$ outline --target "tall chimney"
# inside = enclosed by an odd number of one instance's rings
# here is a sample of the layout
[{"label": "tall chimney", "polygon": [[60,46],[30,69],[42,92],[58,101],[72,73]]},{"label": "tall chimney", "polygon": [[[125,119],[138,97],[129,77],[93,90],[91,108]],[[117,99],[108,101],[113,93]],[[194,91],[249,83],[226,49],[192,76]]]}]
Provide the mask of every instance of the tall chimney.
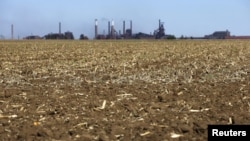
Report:
[{"label": "tall chimney", "polygon": [[13,41],[14,37],[14,27],[12,23],[11,28],[11,38]]},{"label": "tall chimney", "polygon": [[95,39],[97,39],[98,33],[98,22],[96,18],[95,20]]},{"label": "tall chimney", "polygon": [[132,37],[132,21],[131,19],[130,24],[131,35]]},{"label": "tall chimney", "polygon": [[61,34],[61,22],[59,22],[59,34]]},{"label": "tall chimney", "polygon": [[116,38],[113,36],[115,36],[114,31],[115,33],[114,28],[114,20],[112,20],[111,25],[111,34],[112,38]]},{"label": "tall chimney", "polygon": [[110,21],[108,21],[108,36],[111,36],[110,23]]},{"label": "tall chimney", "polygon": [[123,21],[123,34],[125,37],[125,21]]}]

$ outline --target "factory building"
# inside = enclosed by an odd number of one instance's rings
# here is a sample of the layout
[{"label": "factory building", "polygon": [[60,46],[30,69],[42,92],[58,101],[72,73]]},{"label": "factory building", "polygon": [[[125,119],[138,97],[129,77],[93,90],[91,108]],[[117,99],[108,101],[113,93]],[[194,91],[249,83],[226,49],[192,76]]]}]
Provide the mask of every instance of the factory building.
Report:
[{"label": "factory building", "polygon": [[44,36],[46,40],[47,39],[72,39],[73,41],[74,38],[73,33],[68,31],[63,34],[55,33],[51,33]]},{"label": "factory building", "polygon": [[230,33],[227,29],[226,31],[216,31],[212,34],[211,35],[207,35],[206,34],[205,39],[227,39],[225,38],[230,37]]},{"label": "factory building", "polygon": [[45,39],[70,39],[74,40],[74,36],[72,32],[68,31],[63,34],[62,32],[61,34],[61,22],[59,22],[59,32],[57,33],[50,33],[44,36]]},{"label": "factory building", "polygon": [[43,39],[43,38],[37,35],[33,35],[29,36],[22,38],[28,40],[35,39]]},{"label": "factory building", "polygon": [[157,30],[155,30],[154,34],[156,39],[160,39],[164,37],[165,36],[165,32],[164,23],[161,22],[161,20],[159,20],[159,26]]}]

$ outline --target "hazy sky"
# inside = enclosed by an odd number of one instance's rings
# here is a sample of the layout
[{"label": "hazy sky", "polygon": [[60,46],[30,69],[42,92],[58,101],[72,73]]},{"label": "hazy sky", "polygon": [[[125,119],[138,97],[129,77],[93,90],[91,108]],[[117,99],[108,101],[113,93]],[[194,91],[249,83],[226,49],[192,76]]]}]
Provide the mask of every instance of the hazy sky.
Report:
[{"label": "hazy sky", "polygon": [[98,18],[99,28],[99,34],[107,33],[108,21],[113,19],[115,23],[115,28],[117,31],[122,30],[122,21],[126,20],[126,28],[129,28],[129,21],[133,20],[133,33],[140,32],[148,33],[148,34],[158,28],[158,20],[161,19],[164,24],[167,34],[173,34],[178,37],[182,35],[187,36],[204,36],[218,30],[229,30],[232,35],[250,35],[250,0],[0,0],[0,34],[7,38],[11,38],[11,24],[14,24],[14,34],[15,38],[31,35],[36,35],[43,36],[51,32],[58,33],[58,23],[61,22],[62,26],[62,32],[68,31],[72,31],[77,40],[81,34],[87,35],[89,38],[93,38],[94,34],[94,20]]}]

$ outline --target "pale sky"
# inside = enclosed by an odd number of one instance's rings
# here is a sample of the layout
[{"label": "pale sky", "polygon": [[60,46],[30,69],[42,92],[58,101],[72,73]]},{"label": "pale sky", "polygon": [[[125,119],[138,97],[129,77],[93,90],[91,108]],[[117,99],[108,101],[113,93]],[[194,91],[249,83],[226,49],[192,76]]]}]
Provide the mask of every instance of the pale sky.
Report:
[{"label": "pale sky", "polygon": [[62,32],[70,31],[74,33],[75,39],[79,38],[80,34],[83,34],[93,39],[94,33],[94,27],[95,19],[98,19],[99,30],[99,34],[107,33],[108,27],[108,21],[113,19],[115,23],[115,28],[117,31],[122,30],[122,23],[124,19],[126,22],[126,28],[129,28],[129,21],[133,20],[133,33],[143,32],[144,33],[153,33],[158,27],[158,21],[160,18],[163,23],[167,34],[172,34],[179,38],[181,35],[188,36],[202,36],[213,33],[215,31],[222,31],[229,30],[232,35],[250,35],[250,0],[153,0],[81,0],[0,0],[0,35],[3,35],[7,39],[11,37],[11,24],[14,24],[14,38],[22,38],[29,35],[36,35],[43,36],[49,33],[58,33],[58,25],[60,21],[62,25]]}]

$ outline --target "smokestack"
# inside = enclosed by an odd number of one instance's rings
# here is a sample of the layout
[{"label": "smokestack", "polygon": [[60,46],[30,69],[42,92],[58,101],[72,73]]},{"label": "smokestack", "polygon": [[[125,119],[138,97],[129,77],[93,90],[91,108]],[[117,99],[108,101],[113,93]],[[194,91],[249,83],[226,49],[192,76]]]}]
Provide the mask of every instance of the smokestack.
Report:
[{"label": "smokestack", "polygon": [[110,21],[108,21],[108,36],[111,36],[110,25]]},{"label": "smokestack", "polygon": [[98,33],[98,22],[96,18],[95,20],[95,39],[97,39]]},{"label": "smokestack", "polygon": [[125,37],[125,21],[123,21],[123,34]]},{"label": "smokestack", "polygon": [[61,22],[59,22],[59,34],[61,34]]},{"label": "smokestack", "polygon": [[111,35],[113,39],[114,37],[114,21],[112,19],[111,26]]},{"label": "smokestack", "polygon": [[131,19],[130,24],[131,35],[132,37],[132,21]]},{"label": "smokestack", "polygon": [[13,41],[14,37],[14,27],[12,23],[11,28],[11,38]]}]

